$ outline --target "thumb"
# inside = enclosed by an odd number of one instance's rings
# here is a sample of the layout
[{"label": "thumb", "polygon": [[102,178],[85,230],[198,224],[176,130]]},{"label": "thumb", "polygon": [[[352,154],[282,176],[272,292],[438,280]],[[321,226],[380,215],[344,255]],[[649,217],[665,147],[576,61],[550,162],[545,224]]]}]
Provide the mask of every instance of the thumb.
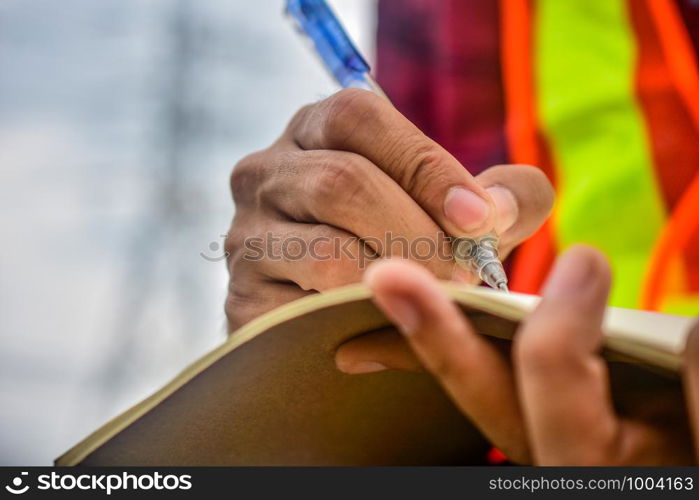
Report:
[{"label": "thumb", "polygon": [[489,168],[476,177],[477,181],[490,194],[495,206],[495,231],[500,239],[500,250],[503,257],[522,241],[532,235],[543,223],[550,214],[554,200],[554,190],[546,175],[538,168],[527,165],[500,165]]}]

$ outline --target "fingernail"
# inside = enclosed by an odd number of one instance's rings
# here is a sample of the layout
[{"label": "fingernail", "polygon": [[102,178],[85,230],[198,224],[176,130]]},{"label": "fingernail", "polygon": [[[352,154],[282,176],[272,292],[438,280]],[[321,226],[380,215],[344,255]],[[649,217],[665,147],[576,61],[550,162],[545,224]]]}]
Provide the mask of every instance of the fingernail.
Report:
[{"label": "fingernail", "polygon": [[401,332],[407,336],[412,335],[418,328],[420,324],[420,316],[416,307],[407,299],[402,297],[383,294],[378,294],[375,298],[380,308],[388,318],[392,322],[396,325]]},{"label": "fingernail", "polygon": [[495,233],[502,234],[514,225],[517,220],[519,209],[516,198],[510,190],[503,186],[497,185],[485,189],[491,197],[494,203],[496,216],[495,221]]},{"label": "fingernail", "polygon": [[345,366],[341,366],[341,371],[345,373],[352,374],[362,374],[373,373],[386,370],[387,368],[386,366],[380,363],[371,361],[364,361],[349,365]]},{"label": "fingernail", "polygon": [[485,200],[473,192],[460,187],[452,187],[445,198],[444,207],[444,211],[447,218],[461,230],[468,233],[472,232],[482,227],[490,214],[490,206]]}]

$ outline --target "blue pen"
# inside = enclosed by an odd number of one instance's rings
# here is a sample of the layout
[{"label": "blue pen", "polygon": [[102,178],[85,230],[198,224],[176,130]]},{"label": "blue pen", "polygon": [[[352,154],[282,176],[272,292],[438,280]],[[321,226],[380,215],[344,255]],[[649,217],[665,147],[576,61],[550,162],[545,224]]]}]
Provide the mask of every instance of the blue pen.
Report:
[{"label": "blue pen", "polygon": [[369,65],[359,52],[332,10],[324,0],[287,0],[286,5],[287,14],[292,18],[298,31],[309,39],[314,46],[315,50],[336,81],[343,87],[355,87],[372,91],[388,99],[383,91],[371,75]]},{"label": "blue pen", "polygon": [[[372,91],[388,99],[384,92],[371,76],[369,65],[356,48],[337,18],[325,0],[286,0],[286,11],[294,21],[298,31],[309,39],[326,67],[342,87],[356,87]],[[506,292],[508,280],[497,252],[498,237],[494,234],[490,233],[478,238],[459,238],[454,241],[453,254],[456,261],[460,266],[472,270],[487,284],[495,289]]]}]

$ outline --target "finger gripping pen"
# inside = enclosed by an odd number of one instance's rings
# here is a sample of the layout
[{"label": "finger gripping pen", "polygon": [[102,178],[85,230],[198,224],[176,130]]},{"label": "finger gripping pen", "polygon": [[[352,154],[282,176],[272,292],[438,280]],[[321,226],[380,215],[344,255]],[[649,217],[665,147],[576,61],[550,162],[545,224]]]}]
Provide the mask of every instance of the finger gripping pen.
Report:
[{"label": "finger gripping pen", "polygon": [[[347,34],[344,28],[328,5],[325,0],[286,0],[286,12],[293,21],[298,31],[309,39],[315,51],[334,78],[342,87],[357,87],[372,91],[388,99],[386,95],[371,76],[369,65],[359,52]],[[490,233],[480,238],[458,238],[453,245],[453,253],[457,264],[477,273],[481,280],[495,289],[507,291],[507,277],[498,256],[497,246],[498,240],[494,234]]]}]

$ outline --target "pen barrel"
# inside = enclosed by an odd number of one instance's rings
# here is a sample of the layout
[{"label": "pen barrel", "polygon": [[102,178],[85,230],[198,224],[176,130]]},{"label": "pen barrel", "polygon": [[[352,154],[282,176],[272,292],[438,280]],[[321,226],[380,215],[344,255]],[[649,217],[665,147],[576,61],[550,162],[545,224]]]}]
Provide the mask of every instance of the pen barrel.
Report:
[{"label": "pen barrel", "polygon": [[299,32],[307,37],[312,43],[317,54],[335,79],[343,87],[354,87],[375,90],[372,86],[369,76],[370,67],[350,38],[332,10],[324,0],[286,0],[286,12],[294,21]]}]

